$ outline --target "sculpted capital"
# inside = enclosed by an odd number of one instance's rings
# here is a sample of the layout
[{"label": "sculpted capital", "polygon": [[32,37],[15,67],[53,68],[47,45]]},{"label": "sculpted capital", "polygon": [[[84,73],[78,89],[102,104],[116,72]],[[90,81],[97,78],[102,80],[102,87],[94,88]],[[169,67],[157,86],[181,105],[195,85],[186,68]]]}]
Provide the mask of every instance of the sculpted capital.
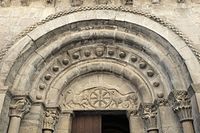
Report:
[{"label": "sculpted capital", "polygon": [[54,131],[56,123],[57,123],[59,116],[58,111],[56,110],[48,110],[44,112],[44,117],[43,126],[43,130],[50,130]]},{"label": "sculpted capital", "polygon": [[20,118],[24,116],[24,114],[28,113],[30,110],[31,104],[29,100],[25,97],[18,97],[14,98],[10,105],[10,116],[13,117],[20,117]]},{"label": "sculpted capital", "polygon": [[191,101],[189,95],[187,91],[179,90],[181,91],[174,91],[173,94],[174,99],[172,105],[173,103],[173,107],[172,107],[174,112],[177,113],[178,117],[179,117],[180,121],[191,120],[192,120],[192,116]]},{"label": "sculpted capital", "polygon": [[153,103],[146,103],[148,104],[143,104],[141,107],[141,115],[143,119],[144,119],[147,126],[147,130],[148,132],[154,130],[152,131],[156,130],[155,131],[159,130],[157,128],[157,113],[158,115],[157,109],[157,105]]},{"label": "sculpted capital", "polygon": [[154,104],[149,103],[151,104],[146,104],[142,105],[142,118],[144,119],[148,119],[153,118],[157,116],[157,106]]}]

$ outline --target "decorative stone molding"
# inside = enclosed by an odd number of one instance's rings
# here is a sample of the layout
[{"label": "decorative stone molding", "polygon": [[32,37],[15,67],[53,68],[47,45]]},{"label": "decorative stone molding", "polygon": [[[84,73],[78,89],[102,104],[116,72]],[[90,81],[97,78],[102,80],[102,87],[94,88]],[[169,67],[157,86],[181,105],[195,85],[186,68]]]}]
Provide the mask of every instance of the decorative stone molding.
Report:
[{"label": "decorative stone molding", "polygon": [[72,110],[70,109],[77,110],[82,110],[87,109],[89,110],[100,109],[121,110],[127,110],[136,109],[138,106],[138,97],[135,92],[132,92],[127,94],[123,94],[121,93],[117,90],[112,88],[99,87],[96,87],[92,88],[86,89],[80,92],[75,94],[72,90],[67,91],[68,95],[66,95],[66,98],[63,104],[62,109],[67,110]]},{"label": "decorative stone molding", "polygon": [[187,91],[183,91],[181,90],[179,91],[174,91],[173,94],[174,98],[173,105],[173,109],[175,113],[177,113],[178,116],[181,122],[184,121],[192,120],[192,116],[191,101],[189,95]]},{"label": "decorative stone molding", "polygon": [[147,126],[147,131],[149,132],[154,131],[158,131],[157,122],[157,116],[158,112],[157,109],[157,105],[152,103],[146,103],[148,104],[143,104],[141,108],[141,111],[140,112],[143,119],[144,119]]},{"label": "decorative stone molding", "polygon": [[[144,75],[150,82],[152,87],[156,88],[157,89],[163,89],[163,85],[161,82],[160,76],[158,75],[158,71],[153,68],[154,67],[139,55],[137,55],[130,50],[125,48],[121,48],[119,44],[112,46],[107,45],[102,43],[96,43],[93,41],[91,42],[87,41],[87,44],[83,43],[82,43],[80,47],[78,43],[76,48],[68,49],[63,53],[59,53],[56,58],[55,58],[50,62],[46,62],[46,64],[54,64],[52,65],[46,65],[45,71],[40,75],[43,80],[39,80],[37,88],[36,100],[42,100],[46,97],[43,95],[41,95],[41,92],[46,91],[46,87],[47,89],[50,85],[52,80],[53,81],[58,75],[59,77],[60,72],[69,68],[78,62],[82,62],[87,61],[87,62],[98,59],[103,59],[104,61],[113,60],[117,60],[122,63],[125,63],[129,65],[134,67],[137,71]],[[69,53],[66,56],[65,53]]]},{"label": "decorative stone molding", "polygon": [[54,131],[55,130],[55,126],[58,121],[59,115],[58,111],[55,109],[48,109],[48,110],[44,112],[43,128],[43,130],[47,130]]},{"label": "decorative stone molding", "polygon": [[193,42],[187,37],[177,28],[172,24],[168,22],[167,22],[163,19],[156,16],[148,12],[143,11],[138,9],[134,9],[126,8],[119,6],[121,7],[114,7],[110,6],[100,5],[101,6],[91,7],[79,7],[74,9],[62,11],[52,15],[50,15],[46,18],[39,22],[38,22],[31,26],[26,28],[26,29],[19,34],[13,42],[7,45],[0,53],[0,61],[1,61],[3,57],[11,46],[18,40],[23,37],[27,35],[28,33],[32,31],[39,26],[44,24],[50,21],[60,17],[63,16],[77,12],[92,10],[110,10],[127,12],[139,15],[144,16],[156,22],[157,22],[165,27],[166,27],[171,30],[176,34],[187,44],[189,48],[193,51],[194,55],[196,55],[197,58],[200,62],[200,52],[193,46]]},{"label": "decorative stone molding", "polygon": [[29,112],[31,105],[30,101],[25,97],[16,97],[13,99],[13,103],[11,103],[10,108],[10,117],[18,117],[22,118],[24,115],[25,114]]}]

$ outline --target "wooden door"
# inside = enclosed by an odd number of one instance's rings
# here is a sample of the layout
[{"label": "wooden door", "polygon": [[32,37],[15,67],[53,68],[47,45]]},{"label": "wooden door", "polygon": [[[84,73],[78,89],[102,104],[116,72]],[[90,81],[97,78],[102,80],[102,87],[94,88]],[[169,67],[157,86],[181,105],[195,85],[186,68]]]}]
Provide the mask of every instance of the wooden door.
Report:
[{"label": "wooden door", "polygon": [[84,115],[78,114],[80,115],[76,115],[73,120],[72,125],[72,133],[101,133],[101,116],[99,115]]}]

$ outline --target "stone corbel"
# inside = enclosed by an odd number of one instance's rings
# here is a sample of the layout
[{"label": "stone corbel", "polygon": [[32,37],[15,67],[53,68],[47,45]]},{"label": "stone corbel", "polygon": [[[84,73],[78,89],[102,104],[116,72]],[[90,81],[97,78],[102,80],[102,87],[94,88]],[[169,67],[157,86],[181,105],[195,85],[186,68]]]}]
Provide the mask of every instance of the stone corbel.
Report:
[{"label": "stone corbel", "polygon": [[29,99],[26,97],[14,97],[11,102],[10,107],[9,115],[10,117],[10,125],[9,123],[8,133],[18,133],[20,125],[21,120],[25,114],[29,112],[30,110],[31,104],[30,99]]},{"label": "stone corbel", "polygon": [[59,112],[58,112],[57,108],[49,108],[51,109],[47,109],[44,113],[43,126],[43,133],[53,133],[55,129],[56,124],[58,121],[59,116]]},{"label": "stone corbel", "polygon": [[153,103],[146,103],[142,105],[141,106],[141,112],[140,110],[141,115],[143,120],[144,118],[145,124],[147,127],[147,132],[150,133],[158,133],[157,120],[157,115],[158,113],[157,108],[158,108],[157,104]]},{"label": "stone corbel", "polygon": [[194,133],[193,122],[192,115],[192,111],[191,100],[189,95],[187,91],[181,90],[176,90],[171,93],[172,97],[171,95],[172,103],[172,108],[175,113],[176,113],[183,127],[184,133]]}]

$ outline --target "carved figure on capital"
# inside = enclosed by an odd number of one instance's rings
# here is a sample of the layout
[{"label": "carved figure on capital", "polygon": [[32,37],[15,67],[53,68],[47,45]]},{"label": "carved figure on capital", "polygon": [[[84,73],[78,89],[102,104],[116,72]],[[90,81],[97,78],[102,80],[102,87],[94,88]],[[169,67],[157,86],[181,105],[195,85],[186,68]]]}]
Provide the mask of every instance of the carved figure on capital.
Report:
[{"label": "carved figure on capital", "polygon": [[57,110],[48,110],[44,112],[43,128],[43,130],[50,130],[54,131],[56,123],[57,123],[59,116],[58,118],[58,114]]},{"label": "carved figure on capital", "polygon": [[143,119],[144,119],[147,126],[147,131],[158,131],[157,124],[157,116],[158,112],[157,110],[158,106],[154,103],[146,103],[142,105],[141,106],[141,112],[140,112]]},{"label": "carved figure on capital", "polygon": [[31,107],[31,103],[30,102],[27,98],[23,97],[16,97],[16,99],[15,97],[11,103],[10,108],[10,116],[20,117],[20,118],[24,116],[24,114],[28,113]]}]

